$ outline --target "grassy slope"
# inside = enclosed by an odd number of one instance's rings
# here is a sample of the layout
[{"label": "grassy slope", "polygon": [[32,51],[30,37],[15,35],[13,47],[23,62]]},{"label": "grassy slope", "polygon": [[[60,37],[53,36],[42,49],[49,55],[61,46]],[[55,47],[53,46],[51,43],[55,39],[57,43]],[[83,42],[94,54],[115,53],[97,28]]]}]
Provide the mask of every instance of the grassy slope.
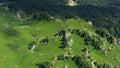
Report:
[{"label": "grassy slope", "polygon": [[[0,67],[3,68],[36,68],[36,64],[41,62],[48,61],[52,61],[51,58],[52,58],[65,53],[67,51],[58,47],[62,44],[60,44],[60,39],[56,39],[56,37],[54,37],[54,33],[55,34],[62,29],[65,28],[65,24],[58,21],[50,20],[52,21],[43,21],[37,22],[33,24],[23,25],[28,27],[22,29],[20,25],[17,25],[22,23],[22,20],[15,17],[14,14],[4,10],[0,10],[0,47]],[[115,65],[116,65],[120,66],[120,59],[119,61],[120,53],[119,55],[120,49],[119,51],[120,46],[114,46],[116,47],[112,49],[112,51],[107,53],[106,55],[102,54],[102,52],[97,50],[94,50],[91,46],[91,52],[92,58],[102,63],[102,62],[111,63]],[[95,32],[95,28],[89,25],[84,21],[80,19],[70,19],[66,21],[66,25],[69,27],[75,28],[89,32],[90,35],[94,35],[98,36]],[[84,39],[77,36],[73,34],[71,34],[71,37],[74,41],[72,48],[73,49],[72,52],[75,56],[76,55],[83,53],[80,51],[85,47],[84,43]],[[41,45],[37,46],[35,50],[36,52],[31,53],[28,49],[28,44],[32,41],[39,39],[43,40],[41,39],[44,37],[48,37],[49,39],[49,43],[45,45]],[[63,68],[67,63],[69,66],[69,68],[75,68],[76,66],[74,63],[74,62],[66,60],[67,61],[56,61],[54,68],[59,67]],[[107,46],[112,46],[107,42],[105,42],[105,45],[107,49]],[[103,41],[107,41],[105,40],[107,39],[103,38],[102,37]],[[5,23],[8,24],[8,27],[5,26]],[[6,14],[5,16],[2,14]],[[34,37],[32,36],[35,35]]]}]

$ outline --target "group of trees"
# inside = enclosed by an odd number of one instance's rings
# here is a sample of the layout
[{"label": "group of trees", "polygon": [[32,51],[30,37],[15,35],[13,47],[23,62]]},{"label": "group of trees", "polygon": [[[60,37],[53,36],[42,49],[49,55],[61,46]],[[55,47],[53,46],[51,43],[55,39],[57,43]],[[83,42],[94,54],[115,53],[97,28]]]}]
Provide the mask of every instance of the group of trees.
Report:
[{"label": "group of trees", "polygon": [[[72,57],[68,56],[60,55],[57,57],[57,61],[62,60],[62,61],[66,60],[66,61],[70,60],[74,62],[76,63],[74,64],[76,64],[78,68],[92,68],[91,60],[87,58],[84,56],[76,56]],[[38,67],[41,68],[53,68],[54,65],[50,62],[47,61],[42,63],[37,64]]]},{"label": "group of trees", "polygon": [[[60,55],[59,57],[58,55],[58,60],[56,61],[63,60],[61,61],[67,60],[65,61],[70,60],[74,62],[75,62],[75,63],[77,66],[77,68],[94,68],[92,67],[99,68],[118,68],[118,67],[108,63],[100,63],[96,61],[92,60],[92,59],[87,57],[83,54],[84,55],[76,55],[72,57]],[[47,62],[39,63],[36,65],[40,68],[53,68],[54,66],[51,62],[45,61]]]},{"label": "group of trees", "polygon": [[54,65],[49,62],[45,62],[37,64],[38,67],[41,68],[52,68],[53,66]]},{"label": "group of trees", "polygon": [[101,63],[95,62],[96,67],[99,68],[118,68],[118,67],[108,63]]},{"label": "group of trees", "polygon": [[72,32],[73,33],[85,39],[84,40],[84,41],[86,45],[91,45],[96,49],[101,49],[101,48],[103,44],[103,41],[99,38],[101,37],[96,36],[92,36],[88,34],[90,33],[83,31],[82,31],[78,29],[73,29]]},{"label": "group of trees", "polygon": [[39,20],[37,21],[43,20],[47,20],[45,21],[50,20],[50,18],[49,14],[45,12],[40,12],[42,13],[34,13],[32,17],[32,20]]},{"label": "group of trees", "polygon": [[75,62],[78,67],[79,68],[92,68],[91,60],[82,55],[80,56],[75,56],[73,57],[73,61],[75,61]]},{"label": "group of trees", "polygon": [[65,48],[67,44],[66,33],[66,31],[64,30],[62,30],[58,33],[54,35],[57,36],[61,38],[61,44],[60,48]]},{"label": "group of trees", "polygon": [[36,46],[41,45],[48,44],[49,42],[49,41],[48,37],[44,38],[42,40],[38,40],[38,39],[30,42],[28,45],[28,49],[32,52],[34,51],[38,51],[36,48]]},{"label": "group of trees", "polygon": [[85,39],[85,44],[87,45],[91,45],[96,49],[101,49],[103,45],[103,41],[99,38],[101,37],[93,36],[87,36]]},{"label": "group of trees", "polygon": [[96,33],[100,35],[101,37],[105,37],[109,43],[113,44],[114,42],[115,44],[115,39],[107,30],[103,28],[100,28],[96,30]]},{"label": "group of trees", "polygon": [[75,62],[78,67],[79,68],[118,68],[118,67],[108,63],[100,63],[91,59],[92,58],[87,58],[83,55],[79,55],[81,56],[74,56],[72,60],[75,61]]},{"label": "group of trees", "polygon": [[85,5],[83,4],[88,5],[90,5],[101,6],[114,5],[119,5],[120,3],[120,1],[118,0],[74,0],[81,5]]},{"label": "group of trees", "polygon": [[40,44],[47,44],[49,41],[48,37],[45,38],[40,41]]}]

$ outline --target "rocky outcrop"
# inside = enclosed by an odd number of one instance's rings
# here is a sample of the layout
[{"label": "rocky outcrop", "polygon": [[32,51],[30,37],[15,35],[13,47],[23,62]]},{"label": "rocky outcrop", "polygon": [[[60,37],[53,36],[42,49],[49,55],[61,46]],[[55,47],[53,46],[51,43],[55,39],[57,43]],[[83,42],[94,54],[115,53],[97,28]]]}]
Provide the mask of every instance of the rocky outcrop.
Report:
[{"label": "rocky outcrop", "polygon": [[78,4],[73,0],[69,0],[68,4],[66,5],[71,6],[76,6]]}]

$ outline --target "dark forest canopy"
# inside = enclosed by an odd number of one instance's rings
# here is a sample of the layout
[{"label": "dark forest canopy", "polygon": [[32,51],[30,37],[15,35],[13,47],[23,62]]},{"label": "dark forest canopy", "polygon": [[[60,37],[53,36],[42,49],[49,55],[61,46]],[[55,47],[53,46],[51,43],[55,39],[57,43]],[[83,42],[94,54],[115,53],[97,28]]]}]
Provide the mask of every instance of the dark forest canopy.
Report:
[{"label": "dark forest canopy", "polygon": [[[68,2],[68,0],[0,0],[0,2],[13,1],[18,2],[22,4],[33,4],[31,5],[40,4],[47,4],[45,3],[50,4],[62,4]],[[82,5],[86,4],[85,5],[87,4],[88,5],[102,5],[100,6],[105,5],[120,5],[120,1],[118,0],[73,0],[75,1],[79,4]]]}]

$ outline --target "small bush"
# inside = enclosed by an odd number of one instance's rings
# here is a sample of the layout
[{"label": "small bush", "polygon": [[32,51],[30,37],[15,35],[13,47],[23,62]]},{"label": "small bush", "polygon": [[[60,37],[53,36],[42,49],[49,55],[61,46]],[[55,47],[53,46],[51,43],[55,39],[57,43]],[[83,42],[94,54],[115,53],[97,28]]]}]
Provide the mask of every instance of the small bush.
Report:
[{"label": "small bush", "polygon": [[73,57],[73,61],[75,61],[75,62],[78,67],[79,68],[92,68],[92,65],[90,59],[86,58],[83,54],[82,56],[75,56]]},{"label": "small bush", "polygon": [[53,66],[54,65],[49,62],[45,62],[43,63],[38,64],[36,65],[40,68],[52,68]]},{"label": "small bush", "polygon": [[115,40],[113,36],[109,36],[107,39],[108,42],[112,44],[116,41]]}]

